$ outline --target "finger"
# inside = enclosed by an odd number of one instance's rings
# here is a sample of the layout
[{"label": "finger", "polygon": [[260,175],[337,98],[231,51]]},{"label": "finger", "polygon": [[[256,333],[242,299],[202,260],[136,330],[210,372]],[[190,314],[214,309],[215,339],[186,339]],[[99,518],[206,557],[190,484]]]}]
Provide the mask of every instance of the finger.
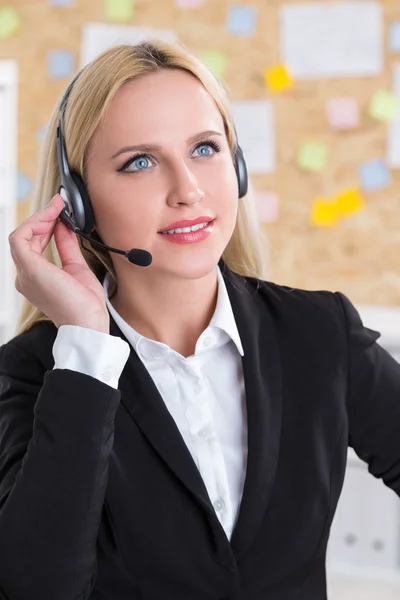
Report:
[{"label": "finger", "polygon": [[50,240],[53,230],[55,224],[63,206],[64,202],[60,196],[56,195],[50,202],[45,209],[33,215],[21,223],[19,227],[10,234],[9,239],[10,246],[12,246],[17,256],[33,251],[37,253],[42,253]]},{"label": "finger", "polygon": [[77,264],[86,265],[86,262],[83,256],[75,233],[71,230],[61,221],[59,221],[54,228],[54,237],[61,261],[63,267],[73,264]]}]

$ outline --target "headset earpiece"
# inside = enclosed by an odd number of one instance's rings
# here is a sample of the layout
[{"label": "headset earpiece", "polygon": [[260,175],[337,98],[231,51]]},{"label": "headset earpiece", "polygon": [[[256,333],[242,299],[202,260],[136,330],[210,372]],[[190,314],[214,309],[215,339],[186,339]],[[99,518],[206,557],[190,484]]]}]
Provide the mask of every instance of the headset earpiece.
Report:
[{"label": "headset earpiece", "polygon": [[248,176],[247,167],[244,155],[241,147],[237,144],[235,159],[235,166],[238,184],[238,194],[239,198],[243,197],[247,194],[248,188]]},{"label": "headset earpiece", "polygon": [[237,132],[234,126],[234,131],[235,137],[236,147],[234,159],[234,165],[235,167],[238,185],[238,197],[241,198],[245,196],[248,190],[248,172],[245,157],[243,151],[240,146],[238,140]]},{"label": "headset earpiece", "polygon": [[82,206],[81,213],[84,218],[84,222],[80,228],[83,233],[88,234],[92,233],[95,225],[93,211],[88,192],[85,184],[83,180],[79,174],[71,170],[71,177],[79,193],[75,195],[75,203],[80,202]]}]

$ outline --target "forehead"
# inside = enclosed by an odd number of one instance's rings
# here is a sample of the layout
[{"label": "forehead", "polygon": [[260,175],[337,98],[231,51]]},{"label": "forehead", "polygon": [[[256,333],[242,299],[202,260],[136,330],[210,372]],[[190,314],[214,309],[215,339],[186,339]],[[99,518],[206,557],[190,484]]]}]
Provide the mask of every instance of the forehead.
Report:
[{"label": "forehead", "polygon": [[186,136],[204,129],[216,129],[223,132],[223,119],[213,99],[199,80],[192,75],[182,70],[169,70],[165,69],[144,76],[126,83],[119,89],[111,102],[102,122],[101,129],[107,130],[110,135],[130,134],[141,137],[145,134],[146,138],[131,141],[158,142],[163,133],[171,136],[171,132],[181,133]]}]

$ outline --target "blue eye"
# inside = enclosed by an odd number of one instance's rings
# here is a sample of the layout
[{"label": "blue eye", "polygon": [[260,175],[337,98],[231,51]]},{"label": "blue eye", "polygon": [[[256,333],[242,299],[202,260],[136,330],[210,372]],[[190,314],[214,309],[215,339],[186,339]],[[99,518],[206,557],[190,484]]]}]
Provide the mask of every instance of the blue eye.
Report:
[{"label": "blue eye", "polygon": [[[207,157],[207,156],[211,156],[215,153],[220,151],[221,149],[220,145],[216,142],[212,141],[206,141],[208,142],[203,142],[196,146],[196,150],[200,150],[200,156]],[[210,148],[212,148],[214,152],[210,152]]]},{"label": "blue eye", "polygon": [[201,156],[208,156],[211,154],[210,147],[209,145],[205,144],[204,144],[200,146],[195,149],[198,150]]},{"label": "blue eye", "polygon": [[[137,155],[129,160],[120,170],[123,171],[133,172],[145,170],[150,166],[151,166],[149,157],[146,155]],[[131,168],[133,166],[136,168]]]}]

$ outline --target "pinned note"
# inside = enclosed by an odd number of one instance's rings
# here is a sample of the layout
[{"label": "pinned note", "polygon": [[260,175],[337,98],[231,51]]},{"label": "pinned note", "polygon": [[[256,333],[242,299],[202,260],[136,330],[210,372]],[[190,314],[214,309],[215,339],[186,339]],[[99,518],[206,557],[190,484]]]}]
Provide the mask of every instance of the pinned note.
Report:
[{"label": "pinned note", "polygon": [[75,0],[47,0],[49,5],[54,6],[72,6],[74,3],[75,5]]},{"label": "pinned note", "polygon": [[44,140],[47,132],[47,125],[43,125],[38,131],[37,129],[36,136],[37,141],[40,145]]},{"label": "pinned note", "polygon": [[207,50],[200,53],[200,58],[204,64],[205,64],[214,75],[218,79],[223,79],[225,75],[227,62],[227,58],[225,54],[220,52],[216,51]]},{"label": "pinned note", "polygon": [[11,37],[17,33],[20,27],[20,18],[18,12],[14,8],[10,7],[2,7],[0,10],[0,39],[6,39]]},{"label": "pinned note", "polygon": [[299,167],[305,170],[317,173],[321,171],[326,167],[328,151],[328,146],[323,143],[310,141],[302,143],[299,149],[297,159],[297,163]]},{"label": "pinned note", "polygon": [[256,7],[245,5],[231,5],[228,10],[227,25],[228,31],[232,34],[246,36],[250,36],[254,34],[256,22]]},{"label": "pinned note", "polygon": [[82,68],[95,58],[101,53],[116,45],[123,44],[136,44],[149,39],[159,39],[171,43],[177,42],[174,31],[147,27],[138,27],[122,24],[89,22],[84,25],[82,29],[81,57],[80,64]]},{"label": "pinned note", "polygon": [[255,195],[257,212],[260,222],[272,222],[277,221],[278,217],[278,205],[279,203],[277,194],[273,192],[257,192]]},{"label": "pinned note", "polygon": [[178,8],[185,9],[195,9],[199,8],[204,4],[204,0],[175,0],[175,4]]},{"label": "pinned note", "polygon": [[[388,131],[386,153],[388,164],[391,168],[400,168],[400,116],[398,116],[389,124]],[[396,96],[400,98],[400,63],[395,63],[393,66],[393,91]]]},{"label": "pinned note", "polygon": [[370,116],[378,120],[385,121],[393,121],[400,113],[400,100],[396,95],[389,91],[383,90],[377,90],[373,95],[370,102],[368,112]]},{"label": "pinned note", "polygon": [[337,207],[336,201],[328,199],[322,198],[318,198],[314,200],[311,211],[310,220],[310,224],[320,227],[331,227],[335,226],[339,222],[340,216]]},{"label": "pinned note", "polygon": [[131,21],[133,17],[134,11],[134,0],[105,0],[105,15],[107,20],[115,22],[124,22]]},{"label": "pinned note", "polygon": [[350,188],[352,189],[345,190],[338,194],[335,198],[337,209],[339,214],[343,216],[348,216],[363,209],[365,206],[364,200],[360,190],[357,188]]},{"label": "pinned note", "polygon": [[286,3],[281,6],[279,15],[282,62],[288,66],[292,75],[296,80],[321,78],[375,76],[381,74],[383,66],[383,48],[381,37],[383,26],[382,8],[380,2],[359,0],[355,1],[333,2],[322,1],[318,2]]},{"label": "pinned note", "polygon": [[17,202],[21,203],[25,201],[32,187],[32,182],[30,178],[22,172],[17,172]]},{"label": "pinned note", "polygon": [[277,92],[283,91],[289,89],[293,87],[294,81],[289,72],[287,68],[283,65],[279,65],[266,69],[264,73],[265,82],[267,87],[270,91]]},{"label": "pinned note", "polygon": [[359,175],[361,187],[365,190],[370,191],[374,191],[388,186],[391,182],[391,175],[387,166],[383,160],[379,159],[373,159],[365,162],[359,165]]},{"label": "pinned note", "polygon": [[52,78],[58,79],[62,78],[66,78],[70,77],[73,73],[74,69],[74,56],[72,52],[65,50],[54,50],[48,52],[47,57],[47,67],[48,75]]},{"label": "pinned note", "polygon": [[400,21],[396,21],[391,23],[389,27],[388,38],[388,49],[392,52],[400,52]]},{"label": "pinned note", "polygon": [[274,113],[272,102],[261,100],[248,101],[236,101],[232,102],[232,113],[236,128],[239,142],[245,156],[248,169],[250,174],[260,173],[268,173],[275,170],[276,143]]},{"label": "pinned note", "polygon": [[340,98],[334,98],[328,101],[326,108],[327,119],[331,127],[336,130],[348,130],[356,128],[359,124],[360,118],[358,105],[356,99],[351,97],[344,97]]}]

